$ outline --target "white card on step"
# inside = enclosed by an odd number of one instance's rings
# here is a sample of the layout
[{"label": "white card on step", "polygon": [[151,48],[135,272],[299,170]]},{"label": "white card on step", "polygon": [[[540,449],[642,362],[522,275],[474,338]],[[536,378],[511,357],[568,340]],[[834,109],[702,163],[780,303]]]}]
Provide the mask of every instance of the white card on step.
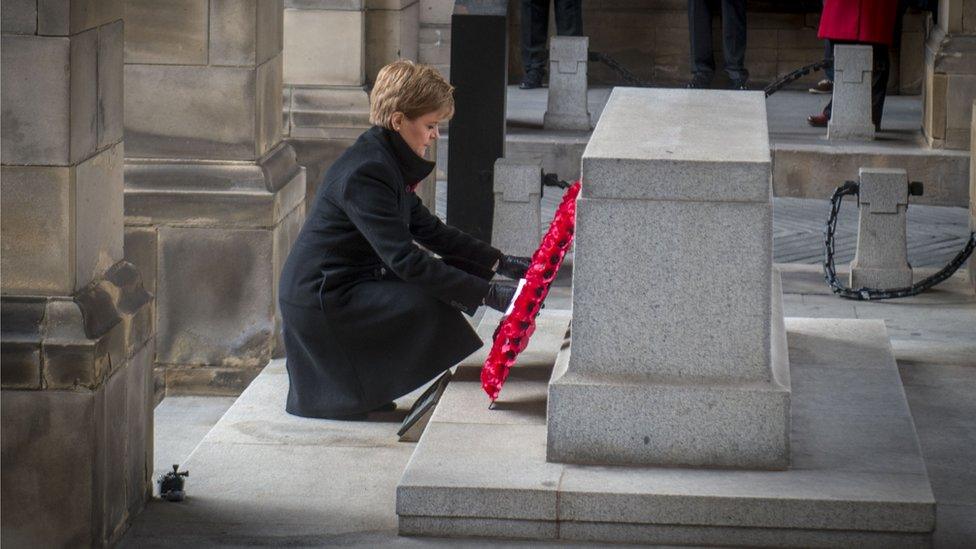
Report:
[{"label": "white card on step", "polygon": [[504,314],[506,316],[510,315],[513,310],[516,301],[523,289],[526,283],[526,278],[520,278],[515,293],[511,301]]}]

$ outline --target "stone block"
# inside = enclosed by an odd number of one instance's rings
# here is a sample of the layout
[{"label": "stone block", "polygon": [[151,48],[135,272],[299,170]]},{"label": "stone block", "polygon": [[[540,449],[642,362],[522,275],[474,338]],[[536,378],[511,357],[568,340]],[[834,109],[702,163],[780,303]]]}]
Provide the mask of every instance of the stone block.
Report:
[{"label": "stone block", "polygon": [[93,479],[91,466],[96,452],[92,426],[95,417],[94,396],[91,392],[51,391],[4,391],[0,400],[4,420],[0,438],[3,460],[3,482],[0,492],[4,501],[18,503],[4,507],[0,537],[4,546],[15,547],[88,546],[93,543],[92,518],[92,501]]},{"label": "stone block", "polygon": [[[589,198],[632,198],[661,200],[768,201],[770,157],[764,98],[759,92],[745,93],[730,91],[693,91],[665,89],[614,88],[610,99],[618,108],[605,108],[584,153],[582,176],[587,183],[582,196]],[[646,120],[659,120],[651,129]]]},{"label": "stone block", "polygon": [[946,112],[946,147],[956,149],[968,150],[969,146],[972,101],[976,94],[976,75],[947,74],[946,96],[945,100]]},{"label": "stone block", "polygon": [[282,122],[283,98],[281,93],[283,61],[280,51],[276,56],[259,66],[256,70],[256,94],[257,108],[256,119],[257,123],[256,138],[256,155],[260,157],[272,149],[281,141],[282,131]]},{"label": "stone block", "polygon": [[[275,338],[274,357],[284,356],[284,345],[282,337],[282,324],[277,295],[280,274],[289,253],[304,223],[306,207],[303,200],[283,218],[273,231],[273,271],[272,298],[275,309],[274,321],[275,325]],[[304,181],[304,174],[295,177],[301,177]],[[304,189],[302,189],[302,198],[304,198]]]},{"label": "stone block", "polygon": [[312,87],[294,87],[290,108],[293,136],[325,139],[344,138],[354,139],[369,127],[369,101],[368,94],[362,86],[320,88]]},{"label": "stone block", "polygon": [[74,199],[75,220],[74,225],[75,265],[75,289],[80,289],[96,278],[100,278],[107,269],[124,258],[123,245],[123,191],[124,187],[123,176],[124,161],[123,144],[119,143],[83,162],[75,168]]},{"label": "stone block", "polygon": [[206,65],[208,61],[208,28],[209,17],[207,0],[174,0],[167,3],[165,9],[161,9],[159,2],[152,0],[126,0],[125,29],[125,63],[200,65]]},{"label": "stone block", "polygon": [[298,162],[306,168],[306,210],[310,209],[314,203],[316,192],[325,172],[340,155],[354,142],[354,138],[340,139],[308,139],[294,138],[287,141],[296,150]]},{"label": "stone block", "polygon": [[250,385],[260,372],[260,368],[255,367],[227,366],[185,366],[167,365],[164,372],[166,395],[237,396]]},{"label": "stone block", "polygon": [[72,177],[71,168],[3,166],[0,181],[3,199],[0,203],[0,223],[2,238],[2,252],[0,256],[0,268],[3,272],[2,294],[69,295],[75,287],[72,269],[75,254],[69,237],[73,229],[71,194],[70,190]]},{"label": "stone block", "polygon": [[257,66],[276,56],[282,49],[282,20],[283,0],[211,0],[210,5],[209,38],[210,64],[216,66]]},{"label": "stone block", "polygon": [[513,160],[503,158],[496,160],[494,166],[494,208],[491,240],[493,245],[508,254],[522,256],[531,256],[539,246],[541,235],[540,198],[542,193],[541,182],[542,170],[539,162]]},{"label": "stone block", "polygon": [[875,130],[871,115],[872,47],[862,45],[838,45],[834,47],[835,57],[835,80],[832,111],[827,134],[828,139],[873,140]]},{"label": "stone block", "polygon": [[133,226],[124,228],[124,250],[125,260],[133,265],[140,272],[144,288],[152,294],[156,295],[157,261],[157,229],[153,227],[144,227]]},{"label": "stone block", "polygon": [[127,432],[123,437],[127,445],[125,457],[125,500],[128,504],[128,517],[135,517],[152,495],[152,483],[154,434],[152,369],[154,345],[150,343],[145,345],[130,358],[125,369],[125,416],[127,420]]},{"label": "stone block", "polygon": [[419,32],[419,36],[418,59],[421,63],[435,65],[442,65],[450,63],[450,48],[451,40],[450,27],[429,27],[421,26]]},{"label": "stone block", "polygon": [[[656,375],[702,379],[768,379],[771,271],[771,208],[769,203],[612,200],[581,198],[577,204],[576,250],[574,265],[574,332],[586,334],[585,340],[574,340],[573,361],[579,371],[595,374],[622,375],[639,369]],[[699,300],[689,307],[689,295],[722,297]],[[676,292],[662,288],[683,288]]]},{"label": "stone block", "polygon": [[70,162],[75,163],[87,158],[98,146],[98,123],[99,83],[97,62],[98,58],[98,29],[93,29],[70,37],[70,63],[71,67],[69,92],[70,124]]},{"label": "stone block", "polygon": [[399,59],[417,60],[418,55],[419,24],[418,19],[420,6],[417,1],[405,7],[396,9],[367,9],[365,38],[366,56],[366,77],[369,82],[375,81],[376,75],[383,66]]},{"label": "stone block", "polygon": [[[365,82],[365,13],[361,11],[314,11],[289,9],[284,11],[284,83],[294,85],[343,85],[362,86]],[[335,62],[323,63],[322,58],[323,52],[330,52],[330,58]]]},{"label": "stone block", "polygon": [[894,169],[862,168],[859,172],[860,185],[859,200],[859,222],[856,255],[851,267],[850,283],[853,288],[869,288],[892,289],[909,287],[912,283],[912,270],[907,261],[907,236],[908,176],[904,169]]},{"label": "stone block", "polygon": [[2,70],[0,81],[3,99],[2,114],[2,161],[3,165],[20,164],[69,165],[71,127],[70,104],[71,44],[68,38],[9,35],[4,33],[0,50]]},{"label": "stone block", "polygon": [[[176,66],[170,65],[138,65],[126,64],[125,69],[125,146],[130,157],[248,160],[257,158],[256,98],[256,71],[252,68]],[[161,93],[159,82],[167,82],[166,93]]]},{"label": "stone block", "polygon": [[309,10],[334,10],[361,11],[364,7],[364,0],[285,0],[284,5],[284,9]]},{"label": "stone block", "polygon": [[124,126],[123,116],[124,110],[124,26],[121,20],[98,28],[97,73],[98,90],[97,101],[97,148],[102,149],[119,142],[123,138]]},{"label": "stone block", "polygon": [[944,144],[946,133],[946,102],[948,78],[946,74],[934,73],[932,67],[927,64],[926,69],[926,77],[924,85],[923,124],[923,132],[930,146],[940,147]]},{"label": "stone block", "polygon": [[[157,364],[206,364],[244,368],[259,368],[269,360],[274,326],[272,239],[272,231],[174,227],[164,226],[159,228],[159,266],[157,284]],[[205,280],[221,280],[220,284],[200,284]]]},{"label": "stone block", "polygon": [[421,25],[450,25],[452,16],[454,9],[454,2],[451,0],[420,0],[419,21]]},{"label": "stone block", "polygon": [[36,33],[37,27],[37,0],[9,0],[4,3],[2,12],[0,15],[0,27],[4,33],[32,35]]},{"label": "stone block", "polygon": [[[971,231],[976,231],[976,168],[971,161],[969,175],[970,227]],[[970,158],[976,158],[976,99],[973,103],[970,133]],[[969,279],[975,291],[976,289],[976,259],[971,257],[969,261]]]},{"label": "stone block", "polygon": [[544,118],[544,129],[589,131],[593,127],[587,105],[587,69],[589,41],[587,37],[557,37],[550,39],[548,105]]},{"label": "stone block", "polygon": [[125,0],[37,0],[37,20],[38,35],[65,36],[76,34],[122,18],[125,10]]}]

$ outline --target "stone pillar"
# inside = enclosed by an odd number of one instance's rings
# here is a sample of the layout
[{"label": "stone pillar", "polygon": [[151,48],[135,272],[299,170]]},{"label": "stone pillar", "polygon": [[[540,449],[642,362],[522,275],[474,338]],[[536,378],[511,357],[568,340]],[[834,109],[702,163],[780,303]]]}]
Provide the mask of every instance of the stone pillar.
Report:
[{"label": "stone pillar", "polygon": [[115,541],[151,495],[152,451],[152,411],[151,374],[153,350],[152,296],[144,290],[137,270],[123,260],[123,7],[121,1],[88,2],[74,0],[58,2],[4,2],[2,14],[2,91],[3,113],[0,233],[0,284],[2,381],[0,443],[2,450],[2,545],[12,547],[105,546]]},{"label": "stone pillar", "polygon": [[281,141],[282,105],[282,2],[273,0],[182,0],[179,7],[151,0],[126,0],[125,128],[127,140],[125,178],[126,256],[142,270],[158,301],[156,367],[169,392],[237,394],[281,348],[276,299],[278,273],[304,218],[305,176],[292,148]]},{"label": "stone pillar", "polygon": [[[973,101],[972,117],[970,147],[970,169],[969,173],[970,179],[969,191],[970,227],[970,231],[976,231],[976,167],[971,160],[976,157],[976,101]],[[974,290],[976,292],[976,257],[970,257],[969,264],[969,277]]]},{"label": "stone pillar", "polygon": [[307,204],[311,205],[322,176],[331,163],[369,126],[369,101],[366,82],[373,80],[382,66],[400,58],[417,59],[419,7],[418,0],[286,0],[284,7],[284,135],[297,151],[299,163],[308,169]]},{"label": "stone pillar", "polygon": [[756,92],[615,88],[582,157],[582,196],[578,199],[573,294],[573,338],[568,360],[557,362],[549,387],[547,460],[573,463],[779,469],[789,466],[790,416],[790,379],[778,273],[771,268],[771,167],[764,97]]},{"label": "stone pillar", "polygon": [[548,105],[544,118],[544,129],[588,131],[592,129],[591,119],[587,103],[587,79],[588,37],[554,37],[550,39]]},{"label": "stone pillar", "polygon": [[857,45],[836,45],[834,49],[835,61],[835,75],[831,118],[828,124],[827,138],[832,139],[874,140],[875,129],[872,116],[871,90],[873,53],[871,46]]},{"label": "stone pillar", "polygon": [[851,266],[850,285],[854,288],[896,289],[912,286],[912,270],[907,261],[906,211],[908,204],[908,178],[904,169],[860,168],[859,173],[859,221],[856,254]]},{"label": "stone pillar", "polygon": [[928,143],[933,148],[944,148],[965,150],[969,147],[972,101],[976,94],[976,0],[942,0],[939,4],[938,24],[931,29],[925,51],[925,77],[923,93],[923,132]]},{"label": "stone pillar", "polygon": [[514,160],[501,158],[494,163],[494,206],[492,240],[493,245],[507,254],[531,257],[539,246],[541,235],[540,229],[541,219],[540,206],[542,167],[539,161]]}]

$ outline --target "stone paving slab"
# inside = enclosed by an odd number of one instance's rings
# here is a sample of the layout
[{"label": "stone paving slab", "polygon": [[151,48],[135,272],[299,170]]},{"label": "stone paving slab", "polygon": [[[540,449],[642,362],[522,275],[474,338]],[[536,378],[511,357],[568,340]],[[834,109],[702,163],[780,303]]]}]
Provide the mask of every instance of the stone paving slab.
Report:
[{"label": "stone paving slab", "polygon": [[[544,520],[555,521],[559,539],[639,540],[660,543],[687,543],[696,531],[707,539],[726,539],[734,543],[817,545],[857,543],[882,546],[888,543],[925,545],[934,525],[934,500],[883,323],[879,321],[788,319],[794,392],[794,439],[798,448],[797,467],[781,472],[578,466],[547,463],[544,458],[545,429],[537,426],[431,423],[399,483],[397,508],[406,534],[424,533],[421,524],[430,526],[429,534],[451,532],[452,517]],[[490,494],[494,505],[469,511],[463,507],[462,495]],[[523,498],[507,498],[497,492],[510,484],[540,499],[526,510]],[[457,447],[478,446],[486,457],[458,456]],[[549,531],[539,525],[523,525],[535,538]],[[459,525],[458,535],[478,535],[478,529]],[[511,379],[510,384],[545,384],[541,381]],[[449,386],[446,396],[469,382],[458,381]],[[549,501],[557,501],[556,518],[551,518]],[[490,524],[478,524],[482,532],[494,530]],[[775,533],[754,531],[750,528],[774,529]],[[558,486],[549,486],[558,472]],[[842,456],[864,457],[846,461]]]}]

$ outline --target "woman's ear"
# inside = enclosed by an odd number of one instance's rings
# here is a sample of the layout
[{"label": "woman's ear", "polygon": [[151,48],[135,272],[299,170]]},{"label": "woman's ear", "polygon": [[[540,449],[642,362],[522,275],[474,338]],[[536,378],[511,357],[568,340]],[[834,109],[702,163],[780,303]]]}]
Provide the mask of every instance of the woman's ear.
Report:
[{"label": "woman's ear", "polygon": [[392,114],[391,119],[391,126],[395,131],[399,131],[403,123],[404,113],[397,111]]}]

